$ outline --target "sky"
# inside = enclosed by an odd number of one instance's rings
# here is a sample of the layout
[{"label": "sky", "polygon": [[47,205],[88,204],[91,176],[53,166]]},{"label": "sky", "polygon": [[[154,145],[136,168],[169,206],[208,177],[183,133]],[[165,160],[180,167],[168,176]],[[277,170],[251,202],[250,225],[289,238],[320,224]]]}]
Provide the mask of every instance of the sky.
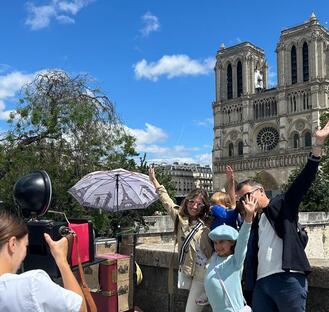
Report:
[{"label": "sky", "polygon": [[211,155],[213,136],[213,124],[212,103],[215,98],[214,66],[216,53],[222,43],[227,47],[248,41],[263,49],[269,66],[270,86],[276,86],[276,56],[275,49],[282,30],[302,23],[309,18],[314,11],[321,24],[326,27],[329,20],[329,1],[293,0],[260,1],[186,0],[15,0],[1,0],[0,5],[0,132],[6,131],[8,114],[16,107],[21,87],[32,80],[38,72],[50,69],[61,69],[73,76],[88,73],[114,104],[122,122],[136,138],[137,152],[146,153],[148,162],[185,162],[211,165]]}]

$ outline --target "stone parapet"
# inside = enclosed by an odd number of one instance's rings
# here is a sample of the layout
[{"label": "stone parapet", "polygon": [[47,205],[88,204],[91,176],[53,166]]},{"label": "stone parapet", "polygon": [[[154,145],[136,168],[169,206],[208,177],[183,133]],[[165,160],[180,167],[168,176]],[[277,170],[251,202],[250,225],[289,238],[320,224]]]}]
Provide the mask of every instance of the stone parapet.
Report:
[{"label": "stone parapet", "polygon": [[[155,311],[160,312],[177,312],[184,311],[188,293],[186,290],[181,290],[177,289],[177,245],[174,252],[174,245],[173,222],[169,216],[154,216],[145,218],[149,228],[138,235],[135,257],[136,261],[141,267],[144,276],[142,284],[135,289],[135,299],[136,305],[140,306],[144,312],[151,312]],[[307,312],[329,312],[329,239],[329,213],[321,212],[299,212],[299,218],[300,222],[305,225],[308,232],[309,240],[306,250],[313,272],[308,276],[309,284],[309,292],[307,306]],[[168,274],[171,263],[174,270],[172,288],[168,285]],[[210,306],[203,308],[203,312],[211,312]]]},{"label": "stone parapet", "polygon": [[[135,304],[139,306],[144,312],[181,312],[185,311],[185,304],[189,293],[185,290],[181,290],[177,289],[177,250],[173,254],[173,243],[165,244],[141,244],[136,247],[136,252],[135,259],[142,269],[143,275],[143,282],[135,290]],[[307,304],[307,312],[329,312],[329,259],[310,259],[311,266],[313,271],[309,276],[309,292]],[[173,259],[173,282],[168,276],[170,264]],[[203,312],[211,312],[210,306],[203,308]]]}]

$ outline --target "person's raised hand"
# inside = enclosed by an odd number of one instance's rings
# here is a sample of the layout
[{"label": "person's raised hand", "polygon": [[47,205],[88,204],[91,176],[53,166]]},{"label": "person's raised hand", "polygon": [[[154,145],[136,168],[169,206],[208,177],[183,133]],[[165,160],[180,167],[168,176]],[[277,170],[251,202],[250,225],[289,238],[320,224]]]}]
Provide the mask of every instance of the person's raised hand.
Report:
[{"label": "person's raised hand", "polygon": [[329,120],[328,120],[325,126],[321,129],[316,130],[316,133],[315,131],[314,136],[316,140],[316,144],[323,144],[326,138],[328,137],[329,133]]},{"label": "person's raised hand", "polygon": [[150,166],[148,170],[149,178],[151,182],[152,182],[156,189],[159,185],[160,186],[159,182],[157,180],[155,175],[155,171],[154,167]]},{"label": "person's raised hand", "polygon": [[46,241],[50,248],[51,253],[55,260],[58,266],[61,264],[67,263],[68,243],[68,241],[66,237],[64,237],[57,241],[52,240],[52,238],[46,233],[44,233],[44,237]]},{"label": "person's raised hand", "polygon": [[251,194],[246,196],[245,200],[242,201],[245,211],[245,216],[244,220],[249,223],[252,222],[256,209],[257,203],[257,199]]},{"label": "person's raised hand", "polygon": [[230,165],[226,165],[225,170],[227,181],[233,181],[234,179],[234,172],[231,166]]}]

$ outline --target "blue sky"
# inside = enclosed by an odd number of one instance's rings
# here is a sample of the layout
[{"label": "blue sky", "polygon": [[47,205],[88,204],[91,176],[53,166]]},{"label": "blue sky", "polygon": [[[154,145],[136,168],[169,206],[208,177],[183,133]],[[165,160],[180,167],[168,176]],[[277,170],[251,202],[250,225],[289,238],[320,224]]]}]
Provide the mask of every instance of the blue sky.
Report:
[{"label": "blue sky", "polygon": [[15,105],[21,85],[30,81],[37,72],[47,69],[62,69],[73,75],[84,73],[90,74],[101,88],[115,104],[122,121],[137,138],[137,148],[139,152],[146,152],[149,161],[174,161],[210,164],[213,134],[212,113],[211,104],[214,99],[214,74],[213,69],[216,52],[222,43],[227,47],[247,40],[265,50],[271,84],[276,85],[276,46],[282,29],[304,22],[314,12],[322,25],[327,26],[329,19],[329,2],[325,0],[320,1],[302,0],[253,1],[191,0],[61,0],[12,0],[0,2],[0,27],[1,37],[0,60],[0,130],[6,130],[6,118]]}]

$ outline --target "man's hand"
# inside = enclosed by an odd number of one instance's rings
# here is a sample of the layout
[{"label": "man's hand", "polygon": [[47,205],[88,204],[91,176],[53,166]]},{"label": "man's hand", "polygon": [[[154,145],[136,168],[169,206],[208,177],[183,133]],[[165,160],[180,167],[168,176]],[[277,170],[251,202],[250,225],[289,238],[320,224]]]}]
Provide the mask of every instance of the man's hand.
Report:
[{"label": "man's hand", "polygon": [[314,135],[316,142],[316,144],[321,145],[323,144],[325,140],[328,136],[329,134],[329,119],[326,124],[322,129],[318,129],[315,133]]}]

